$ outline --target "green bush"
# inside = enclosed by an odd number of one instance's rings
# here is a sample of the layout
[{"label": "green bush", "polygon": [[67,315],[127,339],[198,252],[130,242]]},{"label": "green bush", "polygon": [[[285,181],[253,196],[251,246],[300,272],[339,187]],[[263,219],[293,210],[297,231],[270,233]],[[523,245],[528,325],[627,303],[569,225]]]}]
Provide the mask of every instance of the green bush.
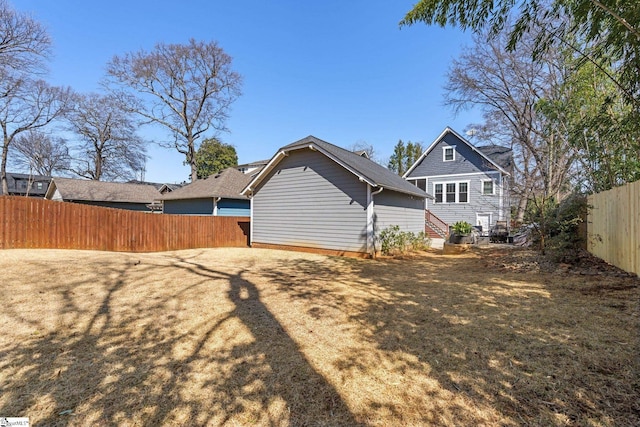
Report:
[{"label": "green bush", "polygon": [[472,224],[469,223],[465,221],[457,221],[452,227],[453,232],[459,235],[467,235],[471,233],[473,228]]},{"label": "green bush", "polygon": [[385,255],[392,255],[403,254],[412,251],[427,250],[431,245],[431,239],[423,232],[418,233],[417,235],[413,232],[401,231],[399,225],[392,225],[381,231],[378,237],[381,247],[381,252]]}]

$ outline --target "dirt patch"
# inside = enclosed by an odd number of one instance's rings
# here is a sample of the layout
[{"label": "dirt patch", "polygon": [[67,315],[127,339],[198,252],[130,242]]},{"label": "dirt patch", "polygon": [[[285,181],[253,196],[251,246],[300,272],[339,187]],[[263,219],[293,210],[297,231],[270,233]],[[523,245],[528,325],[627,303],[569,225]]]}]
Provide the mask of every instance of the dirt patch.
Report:
[{"label": "dirt patch", "polygon": [[639,279],[611,270],[590,276],[570,267],[548,264],[531,251],[490,248],[455,256],[443,256],[435,252],[403,259],[358,260],[270,250],[234,249],[195,250],[153,254],[127,254],[83,251],[17,250],[0,251],[2,275],[0,323],[0,416],[29,416],[33,425],[556,425],[630,426],[640,424]]}]

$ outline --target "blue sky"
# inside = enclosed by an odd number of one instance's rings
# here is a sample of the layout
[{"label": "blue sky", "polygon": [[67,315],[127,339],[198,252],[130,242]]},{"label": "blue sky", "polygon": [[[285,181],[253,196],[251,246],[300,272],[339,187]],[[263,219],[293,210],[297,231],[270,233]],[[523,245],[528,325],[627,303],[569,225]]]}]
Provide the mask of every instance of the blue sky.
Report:
[{"label": "blue sky", "polygon": [[[398,140],[431,143],[447,125],[461,132],[465,126],[481,119],[477,110],[456,114],[443,105],[443,87],[450,62],[470,40],[470,36],[455,28],[444,29],[419,25],[400,29],[398,23],[416,0],[329,0],[325,1],[283,0],[264,1],[250,0],[138,0],[82,1],[10,0],[16,9],[30,13],[47,28],[54,42],[49,81],[57,85],[67,85],[80,92],[97,91],[107,62],[115,55],[142,49],[149,50],[158,42],[185,43],[191,38],[208,41],[215,40],[233,57],[234,69],[244,77],[243,94],[234,104],[228,124],[230,132],[219,135],[220,139],[235,146],[241,163],[270,158],[280,147],[310,134],[345,148],[359,142],[371,143],[380,159],[388,158]],[[157,182],[180,182],[188,178],[188,168],[182,165],[183,157],[175,151],[151,146],[145,179]],[[159,141],[169,136],[159,129],[141,128],[140,135]]]}]

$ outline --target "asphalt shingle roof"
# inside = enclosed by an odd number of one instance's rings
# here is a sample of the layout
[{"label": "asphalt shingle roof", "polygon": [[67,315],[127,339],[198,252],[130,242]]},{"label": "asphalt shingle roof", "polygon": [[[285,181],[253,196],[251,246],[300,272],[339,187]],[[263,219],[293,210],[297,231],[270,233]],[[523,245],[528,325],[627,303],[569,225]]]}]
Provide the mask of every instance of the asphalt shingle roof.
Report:
[{"label": "asphalt shingle roof", "polygon": [[240,193],[251,180],[251,176],[244,174],[233,168],[227,168],[218,174],[207,177],[209,178],[199,180],[166,194],[159,198],[161,200],[173,200],[218,197],[236,199],[248,199]]},{"label": "asphalt shingle roof", "polygon": [[386,189],[424,198],[432,197],[425,192],[388,169],[374,162],[351,151],[342,148],[312,136],[307,137],[281,148],[281,151],[288,151],[301,148],[305,148],[311,144],[325,152],[363,178],[377,187],[382,187]]},{"label": "asphalt shingle roof", "polygon": [[489,145],[487,146],[477,147],[477,149],[487,156],[494,162],[504,169],[508,171],[510,170],[513,162],[513,153],[510,148],[497,145]]},{"label": "asphalt shingle roof", "polygon": [[158,199],[161,195],[157,189],[151,185],[123,183],[97,181],[66,178],[53,178],[52,182],[64,200],[89,201],[125,202],[132,203],[150,203]]}]

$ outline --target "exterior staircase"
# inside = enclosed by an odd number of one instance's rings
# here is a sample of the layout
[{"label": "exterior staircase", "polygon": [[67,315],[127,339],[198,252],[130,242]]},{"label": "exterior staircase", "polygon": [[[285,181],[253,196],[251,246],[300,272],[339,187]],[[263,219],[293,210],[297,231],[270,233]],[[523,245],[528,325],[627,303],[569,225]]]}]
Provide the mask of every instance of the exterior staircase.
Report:
[{"label": "exterior staircase", "polygon": [[442,239],[446,239],[448,236],[448,230],[449,228],[447,224],[431,212],[429,210],[425,210],[425,233],[431,238]]}]

